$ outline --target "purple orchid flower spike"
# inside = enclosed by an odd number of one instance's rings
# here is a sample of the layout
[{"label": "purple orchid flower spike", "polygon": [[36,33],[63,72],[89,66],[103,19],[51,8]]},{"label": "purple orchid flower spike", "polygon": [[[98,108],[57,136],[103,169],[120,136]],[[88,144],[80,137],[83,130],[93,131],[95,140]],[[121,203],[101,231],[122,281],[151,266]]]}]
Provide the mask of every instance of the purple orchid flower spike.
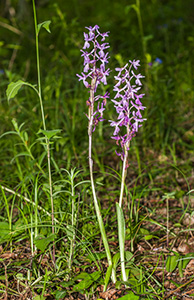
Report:
[{"label": "purple orchid flower spike", "polygon": [[[140,64],[138,59],[137,61],[133,60],[133,61],[129,60],[130,65],[126,64],[123,68],[116,68],[116,72],[117,70],[119,75],[115,76],[116,83],[113,90],[117,93],[112,101],[115,105],[114,106],[118,115],[117,121],[111,121],[110,126],[115,128],[112,139],[115,139],[117,144],[121,146],[122,150],[122,153],[117,153],[123,161],[126,154],[130,147],[130,142],[132,138],[136,135],[136,133],[146,119],[142,117],[141,111],[145,109],[146,107],[142,105],[141,100],[145,94],[138,94],[138,92],[141,88],[142,84],[141,79],[145,77],[140,74],[136,75],[132,69],[133,67],[136,71]],[[122,135],[121,131],[122,126],[126,128],[125,134]]]},{"label": "purple orchid flower spike", "polygon": [[[84,64],[83,62],[84,67],[83,71],[81,75],[77,74],[80,82],[82,80],[85,87],[89,89],[90,93],[90,98],[86,101],[89,111],[87,116],[89,120],[90,126],[90,130],[89,134],[94,131],[99,121],[103,121],[103,113],[106,102],[105,100],[110,96],[107,92],[105,95],[95,96],[93,95],[96,93],[98,85],[101,83],[107,86],[107,76],[109,76],[110,68],[106,69],[106,65],[108,64],[108,60],[109,58],[107,50],[110,47],[108,43],[105,42],[106,37],[108,37],[108,32],[100,33],[98,24],[93,27],[90,26],[85,28],[90,32],[84,34],[84,40],[85,40],[83,48],[81,51],[84,59]],[[100,101],[102,98],[101,104],[98,103],[97,105],[96,112],[94,107],[95,101]]]}]

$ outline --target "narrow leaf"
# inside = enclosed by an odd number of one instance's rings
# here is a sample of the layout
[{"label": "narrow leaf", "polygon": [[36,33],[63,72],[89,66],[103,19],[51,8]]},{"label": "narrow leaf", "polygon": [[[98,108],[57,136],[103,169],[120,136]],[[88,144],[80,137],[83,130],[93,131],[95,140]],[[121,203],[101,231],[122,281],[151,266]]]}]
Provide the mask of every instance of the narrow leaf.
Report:
[{"label": "narrow leaf", "polygon": [[41,28],[41,27],[45,28],[45,30],[49,33],[51,33],[50,28],[51,21],[50,20],[46,21],[45,21],[39,24],[38,24],[37,28],[38,30],[38,34],[39,32]]},{"label": "narrow leaf", "polygon": [[105,279],[104,291],[106,291],[110,278],[112,271],[112,265],[110,265],[107,269]]},{"label": "narrow leaf", "polygon": [[118,203],[116,203],[117,214],[118,226],[118,232],[119,230],[118,234],[121,241],[123,244],[125,241],[125,222],[123,212]]},{"label": "narrow leaf", "polygon": [[181,258],[178,264],[179,274],[182,279],[183,276],[183,261]]},{"label": "narrow leaf", "polygon": [[113,257],[113,268],[116,269],[118,262],[120,258],[120,254],[118,251]]},{"label": "narrow leaf", "polygon": [[183,268],[184,270],[191,259],[194,259],[194,253],[189,253],[187,254],[182,258],[183,262]]}]

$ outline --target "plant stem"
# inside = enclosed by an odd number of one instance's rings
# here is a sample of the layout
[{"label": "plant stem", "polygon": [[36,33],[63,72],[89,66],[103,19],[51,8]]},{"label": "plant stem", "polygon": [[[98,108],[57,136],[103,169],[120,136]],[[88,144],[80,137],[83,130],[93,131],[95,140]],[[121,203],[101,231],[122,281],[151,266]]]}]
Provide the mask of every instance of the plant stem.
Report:
[{"label": "plant stem", "polygon": [[[71,174],[69,173],[70,180],[71,184],[71,192],[72,210],[72,229],[73,232],[70,244],[69,257],[68,265],[69,271],[69,273],[71,273],[72,269],[73,254],[75,243],[76,231],[75,227],[76,223],[75,202],[75,197],[74,180],[74,172],[75,171],[71,170]],[[69,274],[69,278],[71,275],[71,274]]]},{"label": "plant stem", "polygon": [[167,249],[169,246],[169,199],[167,196],[166,200],[167,210],[167,244],[166,242],[167,245]]},{"label": "plant stem", "polygon": [[[92,130],[93,120],[94,100],[94,91],[96,82],[96,78],[94,78],[91,83],[90,96],[90,100],[91,104],[89,107],[88,117],[89,117],[88,131],[89,141],[89,166],[91,183],[93,196],[94,204],[100,229],[101,234],[106,254],[108,261],[108,265],[113,267],[111,254],[109,246],[105,229],[98,202],[96,195],[94,182],[93,175],[93,169],[92,150]],[[115,269],[112,269],[112,279],[113,283],[116,283],[116,274]]]},{"label": "plant stem", "polygon": [[136,0],[136,7],[137,7],[136,11],[138,22],[140,33],[142,44],[143,57],[145,69],[146,77],[149,82],[149,78],[148,65],[146,61],[146,55],[147,51],[146,42],[144,37],[144,33],[142,20],[141,13],[140,4],[140,0]]},{"label": "plant stem", "polygon": [[122,207],[122,203],[123,197],[124,192],[125,180],[127,173],[127,164],[128,152],[125,148],[125,156],[123,162],[122,177],[121,185],[120,194],[119,202],[119,206]]},{"label": "plant stem", "polygon": [[[42,99],[41,86],[40,67],[39,54],[39,50],[38,33],[38,29],[36,13],[35,0],[32,0],[33,6],[34,20],[35,30],[36,50],[37,67],[38,87],[39,97],[41,110],[43,126],[43,128],[46,132],[46,127],[44,111],[43,103]],[[48,164],[49,184],[50,193],[51,209],[51,213],[52,229],[52,233],[55,234],[54,212],[53,194],[52,187],[52,181],[51,168],[50,149],[49,140],[46,136],[45,141],[46,139],[46,144],[47,158]],[[55,263],[55,245],[53,241],[53,250],[52,255],[53,263]]]},{"label": "plant stem", "polygon": [[145,60],[146,51],[146,47],[144,39],[144,34],[142,21],[140,7],[140,0],[136,0],[136,2],[137,10],[136,10],[138,21],[140,33],[142,42],[142,47],[144,58]]},{"label": "plant stem", "polygon": [[[127,279],[125,267],[125,254],[124,256],[125,251],[124,247],[125,243],[125,237],[123,238],[119,233],[122,232],[122,226],[125,226],[125,223],[123,224],[122,220],[118,219],[118,226],[119,241],[120,255],[121,267],[122,277],[123,281],[127,281]],[[122,208],[122,204],[123,196],[124,192],[125,180],[127,173],[127,163],[128,153],[127,146],[125,146],[125,153],[123,162],[122,177],[120,193],[119,206],[121,208]],[[125,228],[123,228],[123,229],[125,233]],[[123,217],[124,219],[124,216]]]}]

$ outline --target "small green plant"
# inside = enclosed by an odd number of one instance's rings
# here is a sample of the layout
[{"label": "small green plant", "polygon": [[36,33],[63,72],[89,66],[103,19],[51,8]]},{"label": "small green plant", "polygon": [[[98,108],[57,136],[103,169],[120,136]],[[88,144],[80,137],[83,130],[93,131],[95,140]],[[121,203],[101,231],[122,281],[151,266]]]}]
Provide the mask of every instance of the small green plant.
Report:
[{"label": "small green plant", "polygon": [[[37,88],[33,85],[27,82],[20,80],[19,81],[10,83],[7,89],[7,96],[8,100],[9,100],[15,97],[22,86],[25,85],[33,89],[36,93],[39,99],[42,118],[43,129],[39,130],[38,134],[43,134],[44,138],[39,138],[39,140],[43,146],[47,154],[47,159],[49,179],[49,194],[51,206],[52,233],[54,237],[55,234],[54,208],[53,196],[52,183],[51,166],[50,147],[51,141],[50,143],[51,138],[56,137],[57,134],[61,132],[59,129],[55,130],[47,130],[46,126],[44,110],[43,102],[42,97],[42,91],[41,84],[39,54],[39,43],[38,39],[41,28],[45,28],[47,32],[51,33],[50,32],[49,26],[51,22],[50,21],[46,21],[40,24],[37,24],[36,10],[35,6],[35,2],[36,1],[32,0],[34,16],[36,47],[37,71],[37,75],[38,81]],[[24,131],[24,135],[21,131],[21,126],[18,128],[16,121],[13,121],[14,126],[24,145],[28,153],[33,160],[34,158],[32,154],[31,149],[27,145],[28,136]],[[53,260],[53,264],[55,261],[55,245],[53,241],[53,250],[52,254]],[[37,164],[40,170],[42,169],[38,163]]]}]

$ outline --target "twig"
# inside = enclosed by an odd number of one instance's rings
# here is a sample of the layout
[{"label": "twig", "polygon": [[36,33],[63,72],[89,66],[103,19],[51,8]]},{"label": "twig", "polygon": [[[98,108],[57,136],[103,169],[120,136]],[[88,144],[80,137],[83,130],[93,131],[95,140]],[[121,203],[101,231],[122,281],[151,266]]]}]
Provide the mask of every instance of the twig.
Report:
[{"label": "twig", "polygon": [[[34,206],[36,205],[35,203],[26,197],[8,188],[1,185],[0,185],[2,189],[10,193],[19,197],[20,198],[22,198],[29,203],[30,203]],[[50,217],[51,217],[51,214],[39,205],[37,205],[37,207],[40,211],[41,210]],[[56,223],[60,224],[60,223],[55,217],[54,220]]]},{"label": "twig", "polygon": [[180,289],[193,282],[193,277],[191,280],[183,284],[174,290],[170,292],[167,296],[164,297],[164,299],[167,299],[168,298],[176,292],[180,290]]},{"label": "twig", "polygon": [[0,22],[0,26],[5,28],[19,35],[23,35],[23,33],[21,31],[14,27],[1,21]]}]

